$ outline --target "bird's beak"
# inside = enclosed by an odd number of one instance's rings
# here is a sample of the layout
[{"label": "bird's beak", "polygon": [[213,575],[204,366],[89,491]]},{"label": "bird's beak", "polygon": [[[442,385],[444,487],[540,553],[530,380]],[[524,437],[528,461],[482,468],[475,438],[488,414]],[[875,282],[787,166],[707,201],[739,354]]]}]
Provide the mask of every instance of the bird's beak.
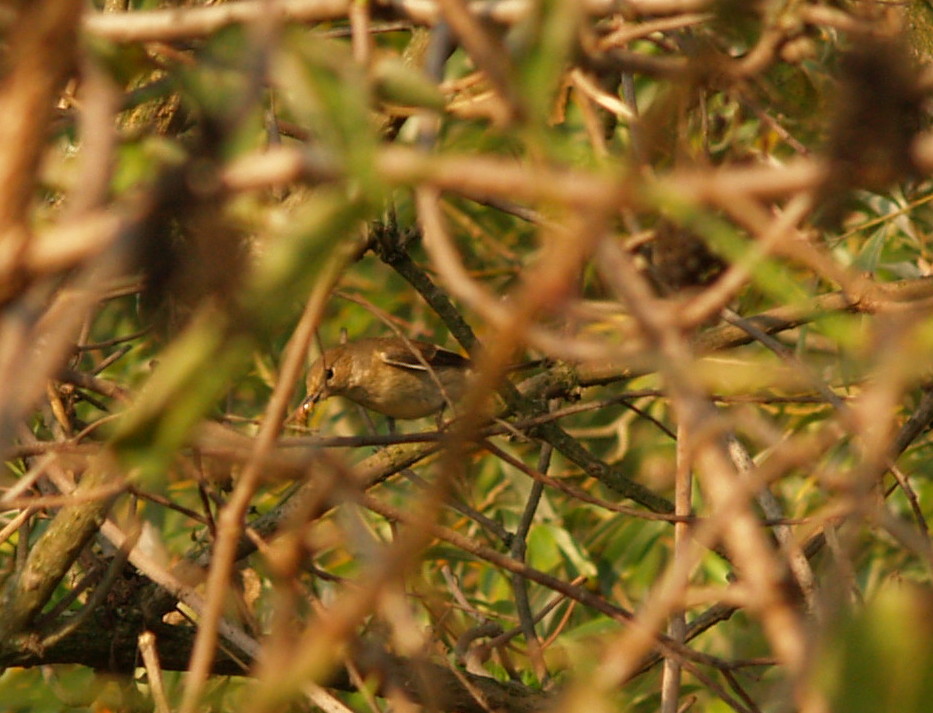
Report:
[{"label": "bird's beak", "polygon": [[303,425],[306,423],[314,406],[320,399],[321,393],[314,392],[308,395],[301,403],[289,419],[288,422]]}]

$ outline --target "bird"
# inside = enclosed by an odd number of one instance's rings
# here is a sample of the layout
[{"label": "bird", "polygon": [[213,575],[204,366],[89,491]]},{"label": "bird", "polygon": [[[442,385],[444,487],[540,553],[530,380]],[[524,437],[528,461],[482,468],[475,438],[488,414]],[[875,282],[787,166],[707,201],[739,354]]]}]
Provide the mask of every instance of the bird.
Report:
[{"label": "bird", "polygon": [[392,419],[416,419],[441,413],[448,403],[456,403],[465,394],[472,372],[472,363],[468,358],[428,342],[392,337],[375,337],[361,339],[328,349],[310,366],[306,382],[307,395],[299,407],[298,417],[306,422],[315,404],[331,396],[341,396]]}]

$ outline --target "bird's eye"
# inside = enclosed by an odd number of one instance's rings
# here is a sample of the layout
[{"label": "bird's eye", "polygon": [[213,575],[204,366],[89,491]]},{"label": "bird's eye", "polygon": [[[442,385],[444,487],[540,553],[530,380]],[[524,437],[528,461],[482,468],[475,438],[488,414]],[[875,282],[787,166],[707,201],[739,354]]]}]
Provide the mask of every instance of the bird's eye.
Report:
[{"label": "bird's eye", "polygon": [[332,368],[326,368],[325,371],[325,381],[329,381],[333,379],[334,375],[334,369]]}]

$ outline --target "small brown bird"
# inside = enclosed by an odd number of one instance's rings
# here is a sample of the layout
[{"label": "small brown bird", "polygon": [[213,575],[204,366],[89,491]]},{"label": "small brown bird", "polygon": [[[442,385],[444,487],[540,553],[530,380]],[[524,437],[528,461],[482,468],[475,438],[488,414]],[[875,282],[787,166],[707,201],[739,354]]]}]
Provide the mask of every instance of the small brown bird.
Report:
[{"label": "small brown bird", "polygon": [[329,349],[311,366],[307,378],[307,396],[299,408],[299,416],[303,421],[317,402],[332,396],[341,396],[394,419],[416,419],[440,412],[449,403],[458,401],[465,393],[473,364],[465,357],[430,343],[393,337],[363,339]]}]

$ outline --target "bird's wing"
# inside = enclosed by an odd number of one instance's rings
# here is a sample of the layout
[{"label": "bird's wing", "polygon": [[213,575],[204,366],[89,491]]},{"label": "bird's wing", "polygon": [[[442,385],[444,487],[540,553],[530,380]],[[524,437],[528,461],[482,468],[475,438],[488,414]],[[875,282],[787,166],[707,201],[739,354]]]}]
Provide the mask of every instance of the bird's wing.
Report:
[{"label": "bird's wing", "polygon": [[379,357],[387,364],[401,368],[426,371],[425,362],[432,368],[442,368],[451,367],[460,368],[469,366],[469,360],[460,355],[425,342],[411,341],[412,348],[418,352],[423,360],[419,359],[406,344],[389,345],[378,351]]}]

